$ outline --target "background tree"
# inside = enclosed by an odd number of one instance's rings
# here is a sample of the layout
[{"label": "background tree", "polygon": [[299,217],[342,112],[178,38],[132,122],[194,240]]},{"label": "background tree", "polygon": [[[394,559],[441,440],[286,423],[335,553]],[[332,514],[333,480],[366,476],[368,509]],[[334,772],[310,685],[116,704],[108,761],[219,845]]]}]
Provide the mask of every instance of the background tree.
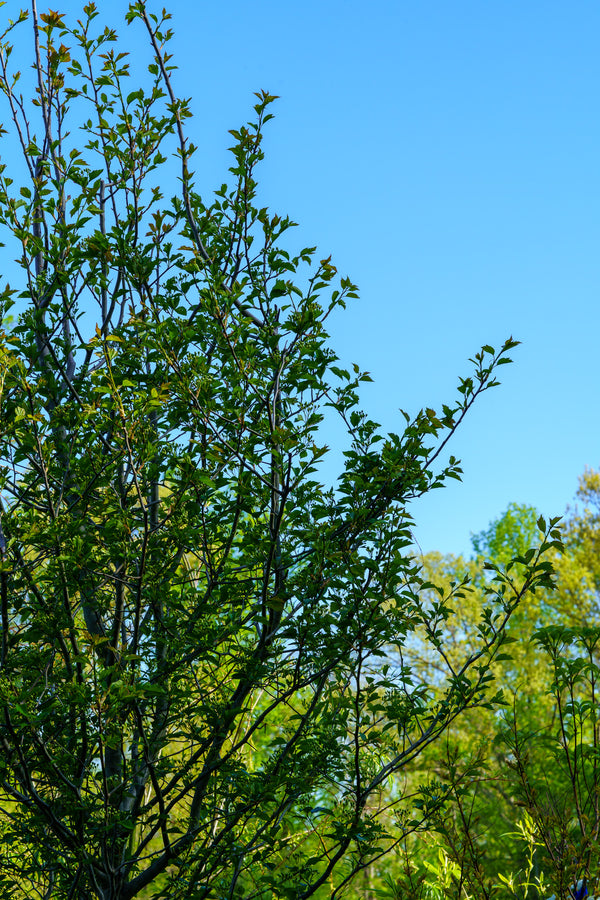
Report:
[{"label": "background tree", "polygon": [[[495,663],[497,684],[502,686],[507,703],[504,713],[475,708],[450,727],[446,742],[430,748],[419,763],[454,785],[451,802],[439,810],[425,840],[411,842],[408,852],[394,861],[391,896],[478,898],[522,898],[572,897],[572,885],[585,886],[591,895],[598,892],[598,845],[599,809],[597,701],[598,666],[597,567],[599,474],[588,468],[580,479],[576,506],[568,510],[562,530],[565,551],[553,559],[557,574],[557,590],[537,592],[515,611],[508,629],[508,655]],[[512,503],[503,515],[473,539],[474,556],[469,560],[430,553],[424,560],[424,572],[437,584],[459,584],[467,573],[473,590],[464,592],[462,604],[448,626],[449,653],[460,653],[465,641],[469,639],[489,576],[485,561],[500,565],[520,556],[522,560],[535,540],[537,512],[532,508]],[[422,643],[415,647],[414,665],[436,679],[435,658]]]},{"label": "background tree", "polygon": [[521,842],[532,850],[532,883],[543,877],[557,897],[568,895],[575,884],[597,896],[599,885],[598,833],[600,826],[600,780],[597,711],[598,705],[597,688],[600,669],[598,605],[598,560],[600,479],[597,471],[587,468],[579,480],[575,507],[568,510],[563,528],[564,552],[555,562],[557,574],[557,591],[549,598],[543,627],[534,631],[531,641],[542,658],[539,666],[547,683],[546,703],[538,701],[530,704],[536,714],[523,718],[523,707],[514,706],[499,735],[499,745],[506,752],[517,800],[524,812],[521,823]]},{"label": "background tree", "polygon": [[[506,766],[507,749],[496,742],[500,726],[499,709],[478,707],[468,711],[450,725],[444,740],[429,747],[409,774],[408,783],[415,787],[435,772],[439,782],[451,786],[451,801],[435,812],[425,835],[408,838],[401,855],[394,860],[389,897],[478,899],[502,896],[498,873],[518,872],[527,864],[529,846],[513,837],[519,822],[518,791],[512,771]],[[498,571],[508,567],[508,577],[521,578],[529,550],[534,547],[539,535],[539,513],[531,507],[511,503],[504,513],[473,538],[473,556],[469,559],[434,552],[424,556],[422,594],[435,603],[441,589],[452,601],[452,609],[439,632],[440,647],[433,646],[418,629],[405,649],[405,663],[435,690],[444,682],[448,667],[456,668],[464,656],[473,652],[478,640],[477,625]],[[515,611],[508,626],[503,652],[496,657],[492,670],[508,708],[519,712],[519,730],[534,729],[553,707],[547,693],[552,679],[543,652],[529,640],[536,628],[552,622],[554,595],[548,590],[536,590]],[[377,873],[383,884],[390,873],[390,862]]]},{"label": "background tree", "polygon": [[[167,12],[157,17],[141,2],[130,4],[125,20],[145,28],[152,51],[147,75],[136,75],[114,29],[97,25],[98,10],[90,3],[74,25],[59,12],[39,13],[32,0],[33,96],[13,68],[13,32],[26,22],[24,12],[4,30],[0,50],[1,87],[11,122],[3,146],[20,149],[24,167],[0,170],[0,219],[9,251],[17,252],[16,286],[4,285],[1,360],[0,772],[2,847],[0,887],[4,896],[120,900],[139,896],[196,898],[340,896],[353,879],[409,834],[425,826],[448,794],[448,785],[427,782],[409,795],[384,792],[392,776],[408,766],[466,710],[494,702],[491,667],[500,650],[508,621],[526,594],[550,583],[550,566],[536,549],[514,580],[498,571],[462,655],[449,665],[443,635],[460,593],[426,585],[411,552],[410,501],[461,472],[455,459],[440,463],[447,441],[480,394],[496,383],[495,370],[515,342],[479,351],[453,405],[407,417],[403,433],[384,436],[357,404],[363,373],[341,369],[327,342],[325,319],[357,292],[327,258],[314,262],[314,247],[291,253],[282,241],[292,222],[258,205],[255,175],[273,96],[260,92],[253,121],[233,132],[231,179],[206,203],[195,189],[186,126],[190,108],[173,91]],[[319,481],[318,466],[327,449],[318,436],[325,408],[333,408],[348,428],[345,466],[333,491]],[[446,667],[434,690],[403,657],[417,633],[439,653]],[[162,189],[179,178],[179,195],[165,201]],[[551,522],[543,549],[559,539]]]},{"label": "background tree", "polygon": [[557,594],[557,601],[560,605],[555,618],[556,623],[569,623],[580,627],[596,626],[600,624],[600,555],[600,471],[587,467],[579,479],[574,506],[566,511],[564,527],[564,539],[566,551],[557,561],[560,588]]}]

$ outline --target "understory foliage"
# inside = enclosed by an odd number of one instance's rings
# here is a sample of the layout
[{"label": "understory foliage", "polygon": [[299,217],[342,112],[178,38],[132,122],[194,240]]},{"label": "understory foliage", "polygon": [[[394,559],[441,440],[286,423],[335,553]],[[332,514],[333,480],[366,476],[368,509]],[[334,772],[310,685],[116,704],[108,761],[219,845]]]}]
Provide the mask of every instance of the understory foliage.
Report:
[{"label": "understory foliage", "polygon": [[[194,149],[187,135],[189,104],[176,97],[167,12],[157,17],[137,1],[124,18],[148,38],[147,70],[139,75],[112,27],[101,25],[93,3],[85,6],[77,23],[54,11],[38,14],[34,0],[30,14],[6,25],[0,44],[0,82],[5,108],[0,176],[0,224],[5,242],[0,353],[0,856],[0,894],[20,898],[273,898],[340,897],[385,854],[431,823],[453,789],[451,779],[430,778],[407,789],[402,775],[464,712],[497,703],[492,668],[502,649],[507,624],[524,597],[551,586],[551,563],[540,558],[560,537],[550,522],[514,568],[491,570],[467,638],[457,652],[447,650],[448,633],[466,585],[433,586],[412,557],[410,502],[461,473],[457,460],[444,461],[445,445],[479,395],[496,383],[495,371],[515,342],[477,352],[452,404],[406,417],[398,434],[386,434],[359,408],[360,369],[344,370],[327,342],[326,318],[356,296],[356,287],[313,249],[285,249],[290,220],[259,206],[255,173],[274,96],[260,92],[251,122],[234,131],[229,179],[208,200],[199,195],[191,168]],[[319,479],[325,413],[339,416],[348,431],[345,463],[333,490]],[[436,661],[435,683],[409,659],[418,644]]]},{"label": "understory foliage", "polygon": [[[453,785],[451,800],[433,816],[426,836],[405,846],[403,855],[396,856],[387,874],[376,873],[383,887],[379,896],[425,900],[511,900],[581,899],[600,895],[600,729],[598,720],[600,665],[600,582],[598,560],[600,533],[600,473],[588,469],[581,478],[576,507],[567,511],[561,533],[565,550],[555,556],[556,590],[539,592],[516,611],[508,627],[507,654],[494,662],[497,682],[503,686],[507,704],[503,711],[472,710],[447,730],[445,739],[428,749],[418,767],[436,772],[439,778]],[[535,532],[536,510],[512,504],[503,516],[473,540],[475,553],[471,560],[430,554],[423,565],[430,577],[447,584],[469,573],[473,587],[454,624],[451,652],[458,653],[471,628],[480,602],[478,594],[485,584],[484,557],[495,562],[525,552]],[[423,672],[431,660],[423,649],[413,662]],[[463,775],[470,763],[469,778]]]}]

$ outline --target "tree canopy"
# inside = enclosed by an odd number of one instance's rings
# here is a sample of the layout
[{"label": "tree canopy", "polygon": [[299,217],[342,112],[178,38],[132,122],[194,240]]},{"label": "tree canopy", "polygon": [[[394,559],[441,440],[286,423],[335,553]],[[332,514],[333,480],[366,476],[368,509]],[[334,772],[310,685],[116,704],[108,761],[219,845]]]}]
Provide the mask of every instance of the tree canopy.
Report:
[{"label": "tree canopy", "polygon": [[[432,826],[422,840],[407,843],[386,874],[378,871],[376,880],[389,898],[413,897],[417,900],[534,900],[551,897],[577,900],[598,895],[599,882],[600,776],[598,757],[597,687],[600,665],[596,570],[597,564],[599,479],[596,471],[589,469],[581,476],[576,506],[568,510],[561,527],[563,552],[551,551],[556,572],[556,589],[537,591],[510,619],[505,653],[495,658],[494,673],[505,694],[505,706],[492,712],[478,707],[451,724],[445,739],[429,748],[410,777],[415,783],[431,770],[453,785],[452,800],[433,815]],[[423,567],[431,579],[447,586],[469,574],[473,587],[454,622],[448,652],[458,655],[472,630],[486,585],[486,564],[496,564],[507,551],[523,550],[532,537],[538,513],[531,507],[514,503],[473,540],[475,555],[467,560],[437,553],[426,556]],[[417,645],[413,664],[421,673],[432,668],[432,655]]]},{"label": "tree canopy", "polygon": [[[259,92],[251,122],[233,130],[232,163],[225,182],[208,199],[194,179],[189,104],[177,96],[167,12],[155,16],[144,2],[131,3],[124,19],[148,35],[147,73],[139,76],[118,35],[89,3],[75,23],[56,10],[38,14],[35,1],[30,12],[5,25],[0,46],[0,85],[7,114],[0,171],[0,221],[7,255],[17,259],[1,293],[3,328],[0,344],[0,745],[0,886],[3,896],[119,900],[130,898],[340,897],[356,876],[431,820],[452,789],[435,776],[407,792],[397,778],[467,710],[496,703],[492,667],[502,648],[508,622],[525,596],[551,586],[551,563],[541,557],[560,540],[555,521],[539,521],[539,546],[526,548],[515,571],[497,566],[483,591],[468,643],[451,659],[447,652],[448,631],[467,584],[435,585],[426,580],[413,551],[411,501],[461,475],[458,460],[445,456],[448,441],[475,401],[491,386],[515,341],[477,351],[452,403],[406,417],[402,433],[385,434],[359,406],[359,389],[368,374],[342,366],[328,343],[327,317],[357,296],[354,284],[311,247],[294,251],[287,237],[293,221],[260,206],[256,172],[274,96]],[[343,468],[334,486],[323,483],[318,465],[326,453],[323,416],[332,411],[344,423],[348,441]],[[406,661],[416,640],[425,643],[438,662],[435,684]],[[33,82],[19,73],[29,52],[33,60]]]}]

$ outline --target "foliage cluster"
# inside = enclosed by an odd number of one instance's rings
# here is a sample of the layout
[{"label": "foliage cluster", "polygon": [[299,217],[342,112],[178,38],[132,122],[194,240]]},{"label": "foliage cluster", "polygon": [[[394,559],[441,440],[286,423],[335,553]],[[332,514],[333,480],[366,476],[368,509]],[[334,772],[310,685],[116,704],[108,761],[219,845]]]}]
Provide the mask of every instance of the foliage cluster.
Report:
[{"label": "foliage cluster", "polygon": [[[557,575],[556,591],[539,593],[515,614],[509,628],[510,656],[498,663],[497,679],[507,695],[505,712],[490,714],[475,711],[448,732],[445,747],[435,747],[426,764],[454,784],[452,801],[444,807],[425,840],[407,845],[387,896],[433,898],[524,900],[553,896],[567,900],[598,894],[600,887],[599,829],[600,825],[600,735],[598,723],[598,680],[600,673],[600,616],[597,548],[600,534],[600,473],[588,469],[581,478],[577,497],[581,505],[567,512],[561,531],[565,550],[553,560]],[[531,508],[514,504],[473,541],[475,556],[469,561],[433,554],[425,561],[432,574],[450,581],[469,569],[474,590],[462,610],[463,620],[471,620],[477,607],[477,593],[485,578],[482,553],[497,559],[523,549],[530,542],[537,513]],[[462,778],[468,759],[472,764],[472,777]]]}]

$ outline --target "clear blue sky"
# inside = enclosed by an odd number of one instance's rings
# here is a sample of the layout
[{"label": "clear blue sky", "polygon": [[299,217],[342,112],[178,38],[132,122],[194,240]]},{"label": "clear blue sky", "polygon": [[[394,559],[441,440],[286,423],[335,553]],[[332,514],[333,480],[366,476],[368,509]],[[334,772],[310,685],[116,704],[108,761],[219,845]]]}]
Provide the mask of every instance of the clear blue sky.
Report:
[{"label": "clear blue sky", "polygon": [[[398,406],[411,411],[453,400],[458,375],[469,373],[468,359],[486,342],[496,346],[511,334],[524,343],[514,351],[515,365],[501,369],[503,385],[485,395],[450,447],[464,461],[464,483],[433,494],[415,507],[418,540],[424,551],[470,552],[470,532],[481,530],[512,501],[534,505],[547,515],[562,514],[586,465],[600,466],[600,176],[600,55],[600,4],[595,0],[568,3],[551,0],[428,0],[370,0],[306,0],[302,3],[236,0],[220,3],[164,0],[174,17],[178,93],[193,97],[198,186],[204,194],[224,180],[231,140],[226,131],[249,118],[255,89],[281,95],[268,135],[262,177],[264,203],[300,222],[298,243],[314,244],[361,287],[361,299],[332,323],[333,345],[345,362],[355,361],[371,372],[375,383],[364,391],[364,407],[391,431],[401,428]],[[105,0],[98,7],[114,26],[127,3]],[[123,26],[123,37],[141,51],[143,35]],[[79,3],[54,1],[51,7],[70,12],[80,9]]]}]

